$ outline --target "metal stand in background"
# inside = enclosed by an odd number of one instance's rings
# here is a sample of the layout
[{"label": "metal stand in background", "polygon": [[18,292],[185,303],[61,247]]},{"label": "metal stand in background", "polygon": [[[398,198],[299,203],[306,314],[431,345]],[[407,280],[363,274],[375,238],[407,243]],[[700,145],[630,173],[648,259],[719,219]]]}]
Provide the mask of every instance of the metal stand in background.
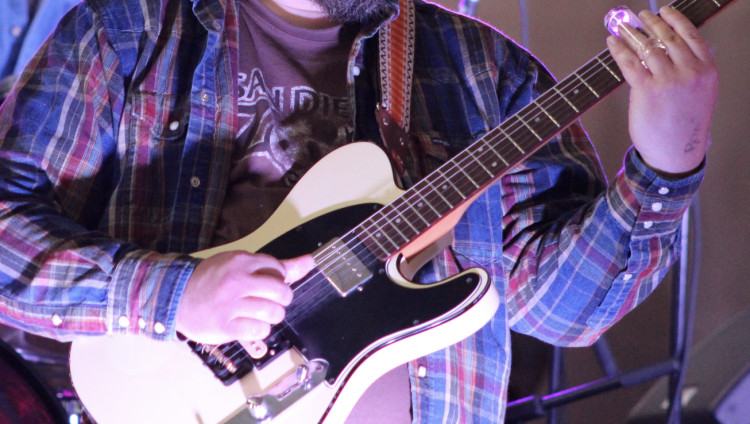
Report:
[{"label": "metal stand in background", "polygon": [[476,11],[479,0],[460,0],[458,6],[458,11],[463,14],[470,16],[476,16]]},{"label": "metal stand in background", "polygon": [[[665,424],[680,424],[682,406],[681,397],[687,366],[694,316],[699,266],[699,250],[700,246],[698,201],[697,197],[683,218],[682,227],[681,255],[678,263],[679,267],[673,280],[670,351],[670,357],[663,361],[648,365],[632,371],[620,372],[607,342],[604,336],[594,344],[599,365],[605,377],[576,387],[564,389],[564,369],[563,358],[564,348],[554,347],[549,381],[550,394],[544,396],[534,395],[509,402],[506,413],[506,424],[519,424],[529,420],[546,417],[549,424],[562,424],[561,406],[614,389],[628,387],[666,376],[669,377],[669,395],[670,405],[665,415]],[[691,228],[696,234],[694,240],[689,237]],[[688,290],[688,276],[691,282]],[[689,263],[693,267],[688,270]]]}]

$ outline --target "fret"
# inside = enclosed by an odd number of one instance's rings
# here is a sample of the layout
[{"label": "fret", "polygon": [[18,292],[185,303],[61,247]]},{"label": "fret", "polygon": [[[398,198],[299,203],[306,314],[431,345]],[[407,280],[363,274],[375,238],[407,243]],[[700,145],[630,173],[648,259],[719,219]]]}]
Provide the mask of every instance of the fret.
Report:
[{"label": "fret", "polygon": [[[398,246],[402,246],[410,241],[410,237],[408,237],[400,231],[400,229],[396,226],[392,220],[389,219],[381,226],[380,231],[375,235],[381,234],[394,244],[394,245]],[[391,230],[395,230],[395,233],[393,232],[386,231],[385,226],[386,224]],[[398,235],[402,240],[399,242],[393,239]]]},{"label": "fret", "polygon": [[[358,236],[367,247],[367,249],[375,255],[381,258],[384,258],[388,256],[393,252],[399,249],[400,246],[386,235],[384,236],[380,227],[374,221],[375,215],[358,226],[355,230],[359,229],[359,233]],[[380,212],[375,216],[381,216],[377,219],[379,220],[383,218]],[[385,244],[390,243],[390,247]],[[381,254],[377,254],[379,250]]]},{"label": "fret", "polygon": [[443,168],[439,168],[435,171],[440,174],[443,179],[449,183],[460,196],[462,200],[465,200],[467,196],[456,186],[455,185],[451,179],[447,178],[441,170]]},{"label": "fret", "polygon": [[589,84],[589,83],[582,78],[576,73],[575,75],[591,92],[598,98],[600,98],[600,96]]},{"label": "fret", "polygon": [[457,167],[457,168],[461,173],[465,175],[468,180],[476,187],[474,188],[479,188],[482,186],[476,182],[462,167]]},{"label": "fret", "polygon": [[555,86],[553,89],[562,98],[576,113],[580,112],[576,106],[568,100],[566,96]]},{"label": "fret", "polygon": [[471,150],[472,149],[468,149],[467,152],[474,160],[490,177],[494,176],[494,173],[487,168],[482,162]]},{"label": "fret", "polygon": [[545,116],[546,115],[555,125],[555,126],[559,128],[561,126],[560,125],[554,118],[551,114],[547,112],[547,111],[543,106],[542,108],[541,104],[536,103],[536,104]]},{"label": "fret", "polygon": [[[485,151],[484,145],[486,145],[486,141],[483,145],[476,146],[480,143],[475,143],[476,148],[476,152],[482,156],[485,163],[491,168],[498,168],[499,164],[496,160],[492,160],[492,156],[488,157]],[[493,178],[496,174],[496,172],[491,170],[484,164],[480,164]],[[494,151],[490,146],[490,151]],[[486,163],[491,160],[492,162]]]},{"label": "fret", "polygon": [[596,59],[618,82],[622,81],[621,77],[608,66],[602,59],[597,56]]},{"label": "fret", "polygon": [[[389,252],[389,250],[384,246],[374,237],[372,237],[368,235],[369,236],[363,237],[362,236],[363,241],[367,244],[367,241],[371,241],[375,243],[376,244],[378,249],[383,252],[383,256],[387,256]],[[371,248],[368,244],[368,249],[372,252],[376,252]],[[364,233],[368,232],[365,230],[363,230]]]},{"label": "fret", "polygon": [[[405,221],[407,225],[412,229],[415,234],[419,234],[420,230],[413,225],[410,220],[406,219],[405,220],[402,216],[398,216],[392,221],[396,223],[396,224],[400,224]],[[429,222],[426,221],[422,218],[423,221],[425,221],[425,224],[429,225]],[[421,217],[421,215],[417,214],[417,215]]]},{"label": "fret", "polygon": [[466,197],[438,170],[433,174],[437,174],[434,178],[434,186],[436,186],[440,192],[442,196],[446,198],[447,202],[451,204],[451,208],[456,205],[462,202]]},{"label": "fret", "polygon": [[441,214],[433,208],[432,204],[425,199],[421,193],[422,189],[418,186],[414,186],[408,195],[396,200],[393,205],[397,215],[409,220],[410,223],[421,229],[415,232],[415,236],[420,234],[421,230],[428,228],[432,224],[441,218]]},{"label": "fret", "polygon": [[522,153],[524,154],[526,153],[524,149],[501,127],[497,127],[507,139]]},{"label": "fret", "polygon": [[[374,237],[374,240],[378,241],[379,240],[383,240],[389,242],[393,246],[392,251],[398,250],[401,245],[392,239],[382,226],[377,224],[373,223],[374,228],[375,226],[375,231],[373,232],[371,237]],[[384,218],[381,213],[380,221],[382,221]]]},{"label": "fret", "polygon": [[503,157],[487,139],[489,138],[487,137],[483,137],[483,138],[479,140],[482,141],[506,166],[509,166],[509,162]]},{"label": "fret", "polygon": [[[406,197],[398,198],[392,205],[392,209],[386,218],[386,222],[402,236],[406,243],[411,240],[416,236],[420,234],[420,230],[416,226],[428,227],[432,221],[424,217],[409,201]],[[409,235],[405,232],[410,229],[402,225],[405,220],[413,231]],[[417,223],[421,220],[422,224]]]},{"label": "fret", "polygon": [[[430,201],[425,198],[420,191],[416,191],[416,192],[422,200],[418,205],[420,205],[425,204],[434,212],[437,217],[437,218],[441,218],[442,214],[437,210],[435,208]],[[429,226],[430,223],[426,221],[426,222]]]},{"label": "fret", "polygon": [[435,193],[445,202],[449,209],[449,210],[454,208],[455,206],[440,192],[429,179],[424,179],[425,183],[429,185],[434,193]]},{"label": "fret", "polygon": [[[575,79],[570,78],[570,82],[572,90],[567,91],[567,97],[570,102],[580,106],[579,108],[585,109],[596,103],[599,100],[600,96],[582,86],[581,84],[572,82],[580,78],[578,74],[574,74]],[[607,82],[609,81],[604,81],[604,89],[612,85]],[[588,74],[587,70],[584,74]]]},{"label": "fret", "polygon": [[542,140],[542,136],[541,138],[538,133],[525,121],[521,115],[522,114],[519,114],[516,116],[521,123],[528,128],[535,137],[540,141]]}]

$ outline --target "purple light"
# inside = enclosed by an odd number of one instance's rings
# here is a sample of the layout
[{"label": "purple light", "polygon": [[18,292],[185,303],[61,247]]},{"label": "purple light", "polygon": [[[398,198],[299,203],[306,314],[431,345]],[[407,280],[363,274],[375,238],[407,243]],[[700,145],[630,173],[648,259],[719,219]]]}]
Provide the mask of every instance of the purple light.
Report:
[{"label": "purple light", "polygon": [[610,33],[620,38],[620,27],[625,24],[631,27],[640,27],[640,23],[636,16],[627,7],[618,7],[609,11],[605,17],[605,26]]}]

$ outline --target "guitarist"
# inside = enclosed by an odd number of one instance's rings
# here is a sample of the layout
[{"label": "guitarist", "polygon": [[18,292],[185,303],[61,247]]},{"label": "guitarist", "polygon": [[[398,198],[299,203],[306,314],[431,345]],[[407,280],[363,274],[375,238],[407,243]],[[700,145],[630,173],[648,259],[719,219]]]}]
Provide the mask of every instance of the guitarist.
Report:
[{"label": "guitarist", "polygon": [[[87,0],[70,12],[23,72],[0,113],[0,322],[61,340],[112,333],[129,333],[160,340],[175,340],[178,333],[205,343],[263,338],[282,317],[293,295],[287,286],[314,267],[309,256],[285,260],[234,251],[199,260],[187,254],[232,240],[255,230],[308,168],[327,152],[354,140],[382,141],[374,116],[379,97],[376,37],[385,21],[399,10],[396,0]],[[422,282],[434,280],[475,264],[488,270],[503,301],[491,323],[460,343],[407,364],[379,380],[352,415],[367,415],[385,392],[396,399],[393,422],[503,422],[510,358],[509,329],[563,346],[589,345],[653,291],[677,255],[680,219],[701,182],[711,117],[717,93],[717,73],[708,45],[684,16],[666,7],[659,17],[644,11],[641,17],[665,45],[637,55],[617,39],[608,39],[608,46],[631,87],[629,122],[633,148],[626,154],[622,171],[607,185],[591,143],[576,123],[497,182],[471,205],[454,230],[454,242],[417,275]],[[479,136],[501,123],[553,84],[553,79],[533,56],[490,27],[421,0],[415,0],[414,68],[409,136],[398,182],[408,187]]]}]

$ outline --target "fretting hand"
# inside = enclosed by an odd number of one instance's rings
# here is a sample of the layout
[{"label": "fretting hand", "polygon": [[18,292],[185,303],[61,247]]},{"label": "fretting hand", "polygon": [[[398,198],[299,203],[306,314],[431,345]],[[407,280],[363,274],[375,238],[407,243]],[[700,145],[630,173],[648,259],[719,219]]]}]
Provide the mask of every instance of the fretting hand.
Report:
[{"label": "fretting hand", "polygon": [[644,25],[662,42],[666,49],[656,48],[651,49],[640,57],[623,41],[613,36],[608,38],[608,47],[630,86],[629,129],[632,143],[648,166],[664,174],[684,174],[697,168],[704,158],[709,142],[709,128],[716,101],[718,88],[718,75],[711,50],[694,25],[683,15],[667,5],[660,10],[661,17],[644,10],[639,16]]}]

